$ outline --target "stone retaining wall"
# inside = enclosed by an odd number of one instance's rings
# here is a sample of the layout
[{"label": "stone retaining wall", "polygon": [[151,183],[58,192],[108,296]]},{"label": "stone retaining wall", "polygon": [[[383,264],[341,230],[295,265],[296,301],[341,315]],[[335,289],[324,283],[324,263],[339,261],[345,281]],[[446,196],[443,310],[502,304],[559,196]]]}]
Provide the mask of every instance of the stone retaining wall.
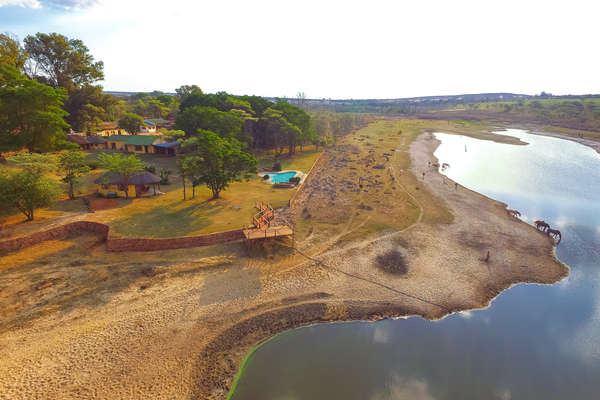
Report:
[{"label": "stone retaining wall", "polygon": [[0,254],[21,249],[39,244],[39,243],[50,240],[63,240],[71,235],[85,231],[100,234],[103,240],[107,240],[109,229],[107,225],[95,222],[83,221],[77,221],[26,236],[4,241],[0,241]]},{"label": "stone retaining wall", "polygon": [[84,232],[92,232],[100,235],[102,240],[106,242],[106,249],[109,251],[152,251],[185,248],[210,245],[243,239],[243,229],[229,231],[204,235],[160,239],[142,238],[109,238],[109,226],[101,223],[86,221],[77,221],[26,236],[4,241],[0,241],[0,254],[4,254],[9,252],[23,249],[50,240],[63,240],[72,235]]},{"label": "stone retaining wall", "polygon": [[159,239],[145,238],[112,238],[107,241],[106,247],[108,251],[150,251],[165,250],[194,247],[211,245],[221,243],[243,239],[244,238],[243,229],[223,232],[197,236],[191,236]]},{"label": "stone retaining wall", "polygon": [[295,204],[296,200],[306,184],[314,175],[318,169],[322,167],[322,165],[325,161],[326,157],[325,158],[326,151],[323,151],[313,165],[292,197],[289,201],[289,207],[292,208]]}]

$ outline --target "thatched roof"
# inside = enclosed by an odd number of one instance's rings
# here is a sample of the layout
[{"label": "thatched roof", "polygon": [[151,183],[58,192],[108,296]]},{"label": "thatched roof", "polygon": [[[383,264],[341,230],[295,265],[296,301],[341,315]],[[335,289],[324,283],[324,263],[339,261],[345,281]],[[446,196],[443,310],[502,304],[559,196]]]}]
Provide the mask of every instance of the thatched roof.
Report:
[{"label": "thatched roof", "polygon": [[[142,171],[131,176],[129,180],[129,185],[143,185],[156,184],[160,182],[161,178],[147,171]],[[93,182],[96,184],[123,184],[122,180],[121,175],[115,172],[107,172]]]}]

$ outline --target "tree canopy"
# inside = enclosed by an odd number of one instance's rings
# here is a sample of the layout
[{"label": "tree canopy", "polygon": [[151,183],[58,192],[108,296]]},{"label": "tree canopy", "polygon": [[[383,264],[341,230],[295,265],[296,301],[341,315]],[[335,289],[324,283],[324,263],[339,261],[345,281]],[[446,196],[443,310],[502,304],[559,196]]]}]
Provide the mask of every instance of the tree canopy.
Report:
[{"label": "tree canopy", "polygon": [[56,33],[47,34],[39,33],[35,35],[29,35],[24,40],[26,50],[32,62],[30,76],[54,87],[63,87],[69,91],[76,87],[88,85],[104,78],[102,61],[95,62],[87,47],[78,39],[70,39],[63,35]]},{"label": "tree canopy", "polygon": [[7,64],[19,70],[23,69],[28,58],[26,51],[22,47],[18,39],[10,34],[2,33],[0,36],[0,64]]},{"label": "tree canopy", "polygon": [[250,174],[256,172],[256,159],[250,154],[244,152],[244,144],[234,138],[223,138],[213,132],[205,130],[200,130],[197,136],[187,139],[182,146],[187,153],[183,159],[195,184],[204,184],[211,190],[213,199],[219,198],[220,192],[226,189],[231,182],[249,178]]},{"label": "tree canopy", "polygon": [[60,173],[62,174],[62,181],[68,185],[68,194],[70,199],[75,199],[74,189],[76,184],[79,183],[79,178],[87,174],[90,170],[90,168],[83,153],[78,149],[76,150],[70,150],[62,153],[59,157],[59,164],[58,168]]},{"label": "tree canopy", "polygon": [[45,176],[47,172],[53,171],[56,166],[56,158],[54,155],[40,154],[30,154],[25,153],[12,157],[11,160],[21,169],[17,171],[8,171],[0,168],[0,210],[3,212],[10,212],[13,210],[18,210],[26,216],[27,221],[33,220],[35,209],[49,206],[59,199],[60,195],[60,188],[56,181]]},{"label": "tree canopy", "polygon": [[125,187],[124,190],[127,199],[128,197],[128,187],[130,179],[134,174],[143,170],[145,165],[142,161],[132,154],[128,156],[120,153],[101,153],[98,157],[101,168],[119,174],[122,183]]},{"label": "tree canopy", "polygon": [[175,125],[176,129],[184,131],[187,137],[195,136],[199,130],[210,130],[216,133],[221,137],[236,138],[240,139],[242,135],[242,119],[236,114],[232,112],[227,112],[221,111],[213,107],[205,106],[194,106],[185,109],[178,115]]},{"label": "tree canopy", "polygon": [[125,113],[119,120],[118,124],[120,128],[124,129],[131,134],[135,134],[139,132],[144,124],[144,119],[138,115],[133,113]]},{"label": "tree canopy", "polygon": [[39,152],[59,148],[65,144],[65,129],[69,126],[64,119],[67,114],[62,108],[66,94],[63,88],[54,88],[29,79],[14,67],[4,64],[0,64],[0,150],[16,150],[25,147],[34,152]]}]

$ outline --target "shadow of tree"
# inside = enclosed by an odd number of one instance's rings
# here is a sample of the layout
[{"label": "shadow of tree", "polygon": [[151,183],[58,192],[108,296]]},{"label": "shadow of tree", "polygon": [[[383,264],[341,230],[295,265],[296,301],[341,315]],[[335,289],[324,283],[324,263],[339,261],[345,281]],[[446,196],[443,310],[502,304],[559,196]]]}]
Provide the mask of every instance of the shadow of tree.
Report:
[{"label": "shadow of tree", "polygon": [[[13,269],[0,272],[0,304],[3,308],[0,313],[0,332],[24,325],[51,312],[57,312],[64,316],[81,307],[101,307],[110,302],[116,295],[131,290],[142,291],[159,283],[166,279],[173,279],[184,275],[209,274],[227,270],[232,267],[226,261],[180,270],[175,265],[196,258],[204,258],[229,256],[241,252],[240,244],[146,253],[106,253],[104,246],[98,245],[98,235],[85,234],[71,239],[73,244],[63,250],[43,256]],[[256,285],[260,285],[259,276],[251,275]],[[240,284],[245,280],[240,276]],[[57,318],[56,323],[62,323]]]}]

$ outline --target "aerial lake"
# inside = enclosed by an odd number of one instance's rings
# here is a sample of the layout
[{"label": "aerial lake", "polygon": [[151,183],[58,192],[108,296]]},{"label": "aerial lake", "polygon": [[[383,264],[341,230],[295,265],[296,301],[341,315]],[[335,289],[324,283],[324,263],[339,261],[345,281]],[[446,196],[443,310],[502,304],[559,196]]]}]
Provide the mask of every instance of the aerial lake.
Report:
[{"label": "aerial lake", "polygon": [[519,138],[528,144],[524,146],[511,145],[440,133],[434,134],[442,143],[434,154],[440,162],[451,164],[444,174],[467,188],[508,204],[509,208],[519,210],[527,223],[541,218],[561,230],[563,239],[556,249],[557,257],[571,267],[570,276],[553,285],[519,284],[505,291],[486,309],[455,313],[439,321],[429,321],[416,317],[376,322],[357,322],[324,324],[295,329],[279,334],[258,348],[249,358],[232,400],[343,400],[542,399],[596,399],[600,395],[600,155],[593,150],[572,141],[530,134],[522,130],[511,129],[501,133]]}]

